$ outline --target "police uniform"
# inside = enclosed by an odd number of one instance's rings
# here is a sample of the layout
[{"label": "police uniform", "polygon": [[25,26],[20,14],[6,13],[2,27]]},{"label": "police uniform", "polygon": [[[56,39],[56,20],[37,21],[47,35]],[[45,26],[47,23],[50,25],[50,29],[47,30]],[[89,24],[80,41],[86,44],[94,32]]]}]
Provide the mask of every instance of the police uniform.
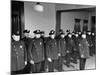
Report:
[{"label": "police uniform", "polygon": [[73,42],[73,46],[72,57],[73,58],[72,62],[76,64],[77,64],[77,59],[79,59],[79,37],[78,33],[74,33],[76,34],[72,35]]},{"label": "police uniform", "polygon": [[[49,72],[53,72],[55,67],[58,66],[56,64],[58,57],[58,52],[57,43],[56,39],[51,39],[53,38],[49,37],[46,42],[46,50],[47,64],[47,68]],[[49,34],[50,35],[56,34],[55,33],[55,31],[53,30],[51,30]],[[51,61],[48,60],[50,57]]]},{"label": "police uniform", "polygon": [[96,35],[93,31],[91,38],[92,36],[92,45],[93,43],[92,49],[94,56],[96,53]]},{"label": "police uniform", "polygon": [[86,59],[89,58],[90,54],[89,56],[89,45],[86,38],[82,39],[84,38],[80,39],[79,47],[80,55],[80,70],[84,70],[85,68]]},{"label": "police uniform", "polygon": [[[29,52],[28,47],[29,49],[29,45],[31,41],[31,38],[25,36],[22,40],[24,41],[26,47],[27,57],[27,64],[25,68],[24,69],[25,74],[26,73],[30,73],[31,68],[29,67],[31,66],[29,58],[30,58]],[[27,30],[25,30],[23,31],[24,35],[25,33],[29,33],[31,31]]]},{"label": "police uniform", "polygon": [[[93,48],[92,36],[90,31],[87,31],[87,37],[86,38],[89,44],[89,48],[90,56],[94,55],[93,54],[93,51],[92,46]],[[89,33],[91,34],[88,34]]]},{"label": "police uniform", "polygon": [[27,56],[26,49],[25,45],[23,41],[12,41],[11,46],[12,44],[11,49],[11,70],[13,75],[13,73],[16,74],[24,73],[23,70],[25,67],[25,61],[27,61]]},{"label": "police uniform", "polygon": [[72,59],[73,61],[72,56],[73,54],[72,53],[75,46],[74,42],[71,36],[70,38],[69,35],[70,34],[73,35],[70,33],[68,33],[68,35],[65,36],[66,44],[66,54],[65,58],[66,62],[66,64],[69,68],[71,66],[70,63]]},{"label": "police uniform", "polygon": [[[44,44],[44,61],[41,62],[41,72],[45,72],[46,71],[46,65],[45,64],[46,63],[46,40],[48,38],[44,37],[43,35],[44,35],[44,31],[41,31],[40,34],[41,34],[41,37],[40,38],[43,40],[43,44]],[[42,35],[43,34],[43,35]]]},{"label": "police uniform", "polygon": [[[31,71],[34,72],[40,72],[41,66],[41,62],[44,61],[44,47],[43,40],[40,38],[34,38],[31,42],[29,48],[30,60],[33,60],[34,62],[34,64],[32,64]],[[35,30],[37,31],[34,31],[35,34],[40,34],[40,30]]]},{"label": "police uniform", "polygon": [[60,34],[58,42],[58,57],[59,55],[58,64],[58,71],[63,71],[62,65],[63,65],[64,58],[66,54],[66,43],[65,38],[62,38],[61,35],[65,33],[61,30],[60,29]]}]

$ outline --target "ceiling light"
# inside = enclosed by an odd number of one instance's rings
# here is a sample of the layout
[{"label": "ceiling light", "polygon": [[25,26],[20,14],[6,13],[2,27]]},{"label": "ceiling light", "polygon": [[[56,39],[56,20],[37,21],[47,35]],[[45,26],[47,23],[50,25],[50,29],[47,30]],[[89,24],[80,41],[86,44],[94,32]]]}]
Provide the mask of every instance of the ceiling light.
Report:
[{"label": "ceiling light", "polygon": [[35,10],[39,12],[43,12],[44,10],[43,4],[42,6],[38,1],[34,7]]}]

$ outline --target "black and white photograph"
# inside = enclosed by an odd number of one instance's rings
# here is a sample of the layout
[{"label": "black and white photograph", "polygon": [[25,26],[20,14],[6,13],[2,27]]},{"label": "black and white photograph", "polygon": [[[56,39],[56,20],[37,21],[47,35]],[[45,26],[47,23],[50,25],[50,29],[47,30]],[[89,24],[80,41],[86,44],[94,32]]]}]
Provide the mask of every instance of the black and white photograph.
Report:
[{"label": "black and white photograph", "polygon": [[11,60],[10,71],[11,75],[22,74],[31,74],[42,73],[61,72],[68,72],[75,71],[92,70],[96,70],[96,5],[87,5],[77,4],[57,3],[48,2],[32,1],[10,0],[11,6],[11,24],[10,26],[11,30],[11,34],[10,39],[11,37],[10,62]]}]

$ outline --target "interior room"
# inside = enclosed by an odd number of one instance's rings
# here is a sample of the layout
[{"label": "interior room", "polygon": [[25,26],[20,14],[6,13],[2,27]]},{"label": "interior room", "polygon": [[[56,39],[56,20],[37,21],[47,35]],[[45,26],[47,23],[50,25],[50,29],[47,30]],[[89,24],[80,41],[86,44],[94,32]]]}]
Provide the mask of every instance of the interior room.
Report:
[{"label": "interior room", "polygon": [[[38,30],[44,31],[45,33],[44,37],[49,37],[49,34],[50,30],[55,30],[56,35],[57,35],[61,34],[59,32],[60,29],[63,29],[64,32],[66,36],[67,35],[66,31],[69,30],[70,32],[71,33],[77,31],[77,30],[82,32],[83,31],[90,31],[95,33],[96,35],[96,6],[94,5],[85,5],[69,4],[52,3],[43,2],[39,2],[25,1],[13,1],[15,0],[11,1],[11,33],[12,35],[18,31],[19,31],[20,37],[21,39],[25,37],[24,33],[22,32],[25,30],[30,30],[29,37],[32,38],[36,35],[33,34],[33,31]],[[95,69],[96,67],[95,55],[94,55],[87,59],[85,67],[86,71],[88,69]],[[79,70],[79,60],[77,60],[78,62],[77,64],[71,63],[72,67],[67,67],[67,66],[63,64],[63,69],[64,71],[68,71]],[[76,19],[80,19],[80,23],[77,27],[75,20]],[[84,24],[84,20],[88,20],[88,24],[86,25]],[[43,7],[36,7],[37,4],[39,4]],[[54,70],[56,73],[56,71],[58,72],[55,68]]]}]

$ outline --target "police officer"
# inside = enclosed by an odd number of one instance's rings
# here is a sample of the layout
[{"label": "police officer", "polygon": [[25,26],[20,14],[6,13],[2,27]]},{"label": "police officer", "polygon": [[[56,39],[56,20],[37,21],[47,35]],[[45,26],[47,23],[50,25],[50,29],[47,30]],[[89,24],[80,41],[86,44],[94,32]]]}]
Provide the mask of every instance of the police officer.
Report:
[{"label": "police officer", "polygon": [[60,34],[58,42],[58,57],[59,55],[58,64],[58,71],[63,71],[63,65],[62,67],[63,63],[66,53],[66,42],[64,36],[65,38],[65,35],[62,29],[60,29]]},{"label": "police officer", "polygon": [[69,32],[66,36],[65,38],[66,42],[66,57],[65,55],[66,62],[66,66],[69,67],[74,67],[70,64],[71,60],[73,60],[72,55],[72,54],[74,46],[74,42],[72,38],[72,34]]},{"label": "police officer", "polygon": [[92,34],[92,40],[93,46],[92,47],[93,55],[97,54],[96,53],[96,33],[94,32],[90,33]]},{"label": "police officer", "polygon": [[31,71],[34,73],[39,73],[41,68],[41,62],[44,61],[44,46],[43,41],[40,37],[40,30],[35,30],[33,33],[35,34],[35,38],[31,41],[29,48],[30,59],[31,67]]},{"label": "police officer", "polygon": [[74,44],[73,42],[74,46],[72,54],[73,61],[72,62],[76,64],[77,64],[77,59],[79,59],[79,36],[78,32],[75,32],[74,35],[72,35],[73,40]]},{"label": "police officer", "polygon": [[25,65],[27,65],[27,56],[26,52],[27,54],[26,49],[24,42],[20,40],[20,36],[18,31],[17,33],[13,34],[12,37],[12,41],[11,46],[12,44],[11,49],[11,73],[14,74],[23,74],[24,73],[23,69],[25,68]]},{"label": "police officer", "polygon": [[28,50],[31,39],[30,37],[29,39],[29,36],[30,30],[24,30],[23,32],[25,37],[22,39],[24,42],[26,47],[27,55],[27,64],[24,70],[25,73],[30,73],[30,67],[31,65],[29,59],[30,55],[29,54],[29,50]]},{"label": "police officer", "polygon": [[45,33],[46,32],[42,31],[40,32],[41,36],[40,38],[43,40],[44,48],[44,61],[41,62],[41,72],[45,72],[46,70],[46,65],[45,67],[46,59],[46,39],[48,38],[45,37]]},{"label": "police officer", "polygon": [[89,44],[89,51],[90,49],[89,53],[90,51],[90,56],[93,56],[93,50],[92,52],[93,48],[92,50],[93,43],[92,40],[92,36],[90,31],[87,31],[87,37],[86,38]]},{"label": "police officer", "polygon": [[86,33],[83,32],[81,36],[81,38],[79,44],[80,57],[80,70],[84,70],[85,68],[86,59],[89,58],[89,45],[86,38]]},{"label": "police officer", "polygon": [[51,30],[49,34],[49,37],[46,42],[46,50],[47,64],[47,71],[52,72],[54,71],[54,67],[55,69],[57,65],[56,62],[58,59],[58,55],[57,42],[55,38],[55,31],[53,30]]}]

